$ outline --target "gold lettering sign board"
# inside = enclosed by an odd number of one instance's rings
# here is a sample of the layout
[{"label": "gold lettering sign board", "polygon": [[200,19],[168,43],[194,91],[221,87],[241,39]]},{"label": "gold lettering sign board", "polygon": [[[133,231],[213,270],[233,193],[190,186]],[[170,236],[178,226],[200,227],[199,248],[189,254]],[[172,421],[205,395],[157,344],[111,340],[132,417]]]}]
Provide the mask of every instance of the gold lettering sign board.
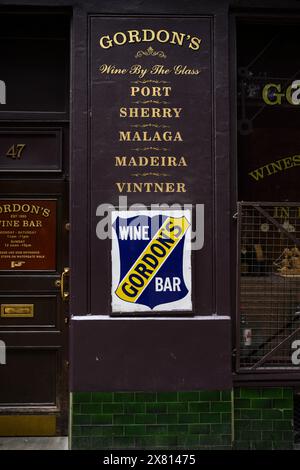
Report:
[{"label": "gold lettering sign board", "polygon": [[7,200],[0,200],[0,270],[56,270],[56,201],[50,200],[44,200],[11,199]]}]

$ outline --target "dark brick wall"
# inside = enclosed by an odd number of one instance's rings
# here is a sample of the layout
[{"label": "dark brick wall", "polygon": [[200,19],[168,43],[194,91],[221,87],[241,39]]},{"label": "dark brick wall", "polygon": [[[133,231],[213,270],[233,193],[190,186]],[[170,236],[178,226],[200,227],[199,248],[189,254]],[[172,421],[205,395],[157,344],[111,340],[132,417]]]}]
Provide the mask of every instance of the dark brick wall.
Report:
[{"label": "dark brick wall", "polygon": [[[73,395],[72,449],[114,449],[118,448],[139,449],[232,449],[293,449],[293,390],[288,388],[274,388],[254,389],[239,388],[234,390],[234,410],[232,407],[230,391],[204,391],[159,393],[141,392],[84,393],[79,391]],[[234,419],[234,429],[231,427]]]},{"label": "dark brick wall", "polygon": [[234,418],[235,426],[234,447],[237,449],[293,449],[293,390],[286,388],[248,389],[239,388],[234,391]]},{"label": "dark brick wall", "polygon": [[151,448],[170,449],[174,448],[187,449],[230,449],[232,432],[231,425],[231,391],[194,391],[190,392],[151,393],[147,392],[82,393],[78,392],[73,394],[72,448],[76,449]]}]

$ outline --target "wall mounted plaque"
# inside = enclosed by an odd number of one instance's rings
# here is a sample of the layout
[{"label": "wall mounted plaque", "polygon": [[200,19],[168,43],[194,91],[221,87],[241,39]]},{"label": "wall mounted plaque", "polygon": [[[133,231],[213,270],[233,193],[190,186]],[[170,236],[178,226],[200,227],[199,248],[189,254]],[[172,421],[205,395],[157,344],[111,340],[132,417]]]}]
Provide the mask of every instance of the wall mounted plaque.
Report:
[{"label": "wall mounted plaque", "polygon": [[191,250],[190,243],[191,221],[191,212],[187,211],[112,211],[112,218],[113,235],[112,242],[112,312],[132,312],[157,310],[164,311],[192,311],[191,292]]},{"label": "wall mounted plaque", "polygon": [[127,196],[132,200],[143,202],[164,201],[195,202],[196,194],[201,202],[209,202],[207,192],[211,190],[212,82],[211,53],[211,18],[104,18],[95,16],[90,19],[90,36],[91,50],[90,69],[91,139],[92,193],[98,202],[117,200],[116,196]]},{"label": "wall mounted plaque", "polygon": [[[196,283],[197,301],[192,300],[194,313],[205,313],[213,311],[212,269],[213,229],[214,156],[213,75],[212,42],[213,26],[211,16],[191,17],[104,17],[95,15],[90,17],[89,30],[90,49],[89,74],[90,85],[89,89],[90,111],[89,119],[90,141],[90,182],[91,258],[90,262],[91,312],[123,313],[141,310],[160,309],[159,305],[168,304],[168,312],[192,310],[188,299],[189,306],[161,299],[153,306],[151,301],[145,301],[142,307],[135,302],[120,303],[115,293],[116,284],[119,280],[104,264],[110,244],[105,242],[104,228],[108,204],[123,211],[136,209],[135,204],[143,205],[143,209],[156,210],[162,205],[166,209],[192,209],[195,228],[192,261],[195,265],[191,281]],[[112,302],[106,298],[112,289]],[[174,270],[178,272],[181,266],[179,261]],[[205,211],[205,228],[202,222]],[[132,239],[132,246],[136,246],[136,241]]]},{"label": "wall mounted plaque", "polygon": [[56,270],[56,201],[53,200],[29,199],[0,199],[0,270],[11,270],[15,271],[24,270]]}]

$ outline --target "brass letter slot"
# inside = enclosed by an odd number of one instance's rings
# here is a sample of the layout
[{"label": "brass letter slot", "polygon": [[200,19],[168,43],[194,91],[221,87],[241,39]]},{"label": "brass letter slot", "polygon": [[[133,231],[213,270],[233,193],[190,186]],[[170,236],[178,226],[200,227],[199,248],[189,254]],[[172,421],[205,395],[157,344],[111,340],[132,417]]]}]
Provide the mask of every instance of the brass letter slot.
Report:
[{"label": "brass letter slot", "polygon": [[1,304],[1,317],[7,318],[18,317],[33,317],[34,315],[34,304]]}]

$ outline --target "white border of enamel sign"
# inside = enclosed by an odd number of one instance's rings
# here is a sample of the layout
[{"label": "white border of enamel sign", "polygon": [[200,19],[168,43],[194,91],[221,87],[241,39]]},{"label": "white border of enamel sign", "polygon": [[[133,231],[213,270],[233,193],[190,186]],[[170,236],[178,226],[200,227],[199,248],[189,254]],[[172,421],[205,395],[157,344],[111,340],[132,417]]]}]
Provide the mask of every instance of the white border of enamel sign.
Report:
[{"label": "white border of enamel sign", "polygon": [[[154,210],[135,210],[130,211],[112,211],[112,297],[112,313],[120,313],[174,311],[192,311],[191,288],[191,239],[192,219],[191,210],[168,210],[164,211]],[[120,274],[122,270],[122,280]]]}]

